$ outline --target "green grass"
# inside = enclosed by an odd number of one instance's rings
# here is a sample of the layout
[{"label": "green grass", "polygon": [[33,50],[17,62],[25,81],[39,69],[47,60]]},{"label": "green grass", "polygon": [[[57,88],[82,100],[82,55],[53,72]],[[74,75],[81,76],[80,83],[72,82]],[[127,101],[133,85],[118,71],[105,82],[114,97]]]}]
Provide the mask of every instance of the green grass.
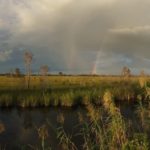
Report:
[{"label": "green grass", "polygon": [[[73,138],[75,136],[82,136],[83,140],[83,142],[81,146],[80,145],[80,149],[87,150],[149,150],[150,146],[149,138],[150,126],[149,122],[146,122],[147,128],[140,123],[148,119],[150,119],[147,115],[148,114],[143,114],[143,109],[145,113],[146,112],[149,111],[148,105],[142,106],[143,104],[140,102],[137,106],[135,113],[135,117],[139,117],[138,123],[139,123],[137,126],[141,126],[138,130],[134,129],[132,120],[130,122],[122,116],[118,107],[114,104],[113,100],[113,96],[112,96],[110,91],[106,91],[102,105],[102,107],[96,107],[92,105],[88,105],[87,108],[87,114],[88,120],[83,117],[82,118],[82,114],[79,114],[79,120],[80,124],[77,126],[81,126],[81,130],[77,133],[74,135],[70,135],[64,130],[63,125],[65,122],[64,120],[63,123],[59,129],[58,127],[58,136],[57,136],[60,142],[59,144],[60,144],[61,149],[68,150],[77,150],[78,145],[75,145]],[[140,115],[142,112],[143,116]],[[143,117],[144,115],[144,119],[143,121]],[[136,113],[137,110],[138,113]]]},{"label": "green grass", "polygon": [[78,146],[73,143],[73,136],[77,136],[78,135],[82,136],[84,142],[83,143],[81,147],[83,147],[80,149],[87,150],[149,150],[150,146],[149,134],[150,132],[150,116],[148,116],[149,110],[149,106],[150,102],[147,103],[149,104],[143,104],[140,100],[134,113],[135,113],[135,117],[139,118],[137,126],[139,126],[138,129],[134,129],[132,119],[130,122],[121,115],[120,109],[116,106],[114,102],[114,98],[112,94],[109,90],[107,90],[104,95],[102,105],[102,107],[96,107],[93,105],[88,105],[87,108],[87,112],[88,120],[82,117],[82,114],[79,114],[79,119],[81,130],[75,135],[69,135],[64,131],[63,126],[60,127],[58,131],[58,137],[60,141],[60,145],[63,147],[65,144],[65,150],[76,150]]},{"label": "green grass", "polygon": [[[40,76],[32,76],[31,79],[30,88],[28,89],[26,85],[26,81],[25,77],[15,78],[17,77],[8,77],[0,76],[0,107],[8,107],[12,106],[23,107],[38,107],[47,106],[45,107],[52,106],[67,106],[69,107],[77,105],[87,105],[92,103],[97,105],[101,104],[105,90],[110,90],[115,100],[124,101],[136,101],[140,96],[143,100],[145,98],[146,92],[144,88],[140,86],[139,79],[140,78],[134,77],[127,79],[122,78],[124,77],[111,77],[89,76],[53,76],[45,77],[44,82],[41,80]],[[147,78],[147,82],[149,85],[149,78]]]},{"label": "green grass", "polygon": [[[150,150],[150,101],[147,97],[147,94],[145,89],[139,85],[138,79],[126,80],[128,81],[113,79],[108,82],[106,78],[99,83],[83,86],[76,84],[69,86],[67,84],[62,86],[62,82],[56,85],[51,81],[51,87],[45,90],[39,88],[39,87],[28,89],[25,88],[21,89],[1,89],[1,97],[4,99],[0,101],[1,106],[9,107],[10,106],[31,107],[44,106],[44,107],[51,106],[65,106],[70,107],[76,105],[85,105],[87,110],[86,117],[83,117],[81,113],[78,114],[79,125],[74,125],[73,128],[80,127],[81,131],[80,129],[75,135],[70,135],[65,131],[64,124],[66,123],[65,118],[62,113],[57,116],[57,120],[60,126],[54,131],[59,142],[58,143],[60,149],[65,150],[78,150],[79,145],[74,144],[73,137],[82,137],[83,142],[80,148],[84,150]],[[115,103],[116,100],[125,101],[136,101],[136,106],[134,114],[135,118],[137,118],[136,129],[134,125],[136,124],[133,120],[129,120],[122,115],[119,107]],[[41,149],[46,150],[51,149],[51,145],[48,145],[47,138],[50,134],[48,128],[51,127],[49,122],[47,121],[47,125],[43,125],[37,129],[38,134],[41,141],[41,145],[39,148],[32,146],[26,148],[28,149]],[[102,105],[100,107],[94,106],[100,104]],[[58,81],[62,77],[57,77]],[[80,81],[76,80],[77,84]],[[57,81],[55,77],[55,82]]]}]

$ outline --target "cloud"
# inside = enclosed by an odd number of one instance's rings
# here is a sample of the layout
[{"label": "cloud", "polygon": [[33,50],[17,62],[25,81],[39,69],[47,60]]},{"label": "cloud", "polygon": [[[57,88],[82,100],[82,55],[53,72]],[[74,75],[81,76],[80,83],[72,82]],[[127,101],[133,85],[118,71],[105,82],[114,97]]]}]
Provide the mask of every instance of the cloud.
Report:
[{"label": "cloud", "polygon": [[7,50],[3,51],[0,51],[0,62],[4,62],[8,61],[11,57],[12,53],[12,50]]},{"label": "cloud", "polygon": [[[25,49],[32,51],[35,58],[35,62],[34,69],[38,71],[39,65],[46,64],[50,66],[51,70],[58,71],[63,71],[75,73],[87,73],[91,72],[94,63],[97,62],[97,71],[101,73],[119,73],[121,69],[125,64],[135,70],[149,67],[148,61],[143,60],[146,59],[150,59],[149,46],[150,48],[150,15],[149,17],[150,9],[150,2],[147,0],[128,0],[124,1],[116,0],[64,0],[29,0],[31,1],[23,0],[0,0],[0,45],[1,49],[12,49],[13,53],[18,53],[18,49],[22,49],[17,57],[21,57]],[[12,55],[13,59],[11,64],[6,63],[6,68],[11,66],[15,67],[16,64],[20,64],[19,62],[23,58],[16,59],[16,55]],[[101,56],[97,58],[97,54],[102,52]]]},{"label": "cloud", "polygon": [[127,28],[120,28],[110,29],[110,32],[116,34],[134,34],[145,33],[150,32],[150,25],[146,25],[144,26],[138,26]]}]

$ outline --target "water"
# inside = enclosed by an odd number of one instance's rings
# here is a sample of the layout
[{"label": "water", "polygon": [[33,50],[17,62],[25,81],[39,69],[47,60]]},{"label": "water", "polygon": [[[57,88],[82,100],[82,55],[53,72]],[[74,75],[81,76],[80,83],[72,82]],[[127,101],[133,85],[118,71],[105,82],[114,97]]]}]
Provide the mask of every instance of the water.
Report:
[{"label": "water", "polygon": [[[83,108],[65,109],[67,108],[42,108],[36,109],[38,108],[30,109],[18,109],[14,108],[12,109],[8,109],[4,108],[6,109],[0,109],[0,121],[3,122],[6,128],[5,132],[3,132],[0,136],[0,143],[1,147],[10,150],[18,149],[22,149],[24,148],[29,149],[34,146],[34,149],[36,146],[40,147],[41,145],[41,141],[39,138],[37,130],[41,125],[46,124],[48,125],[49,133],[48,139],[46,141],[46,145],[49,145],[52,149],[57,150],[59,150],[59,142],[57,138],[56,131],[56,129],[61,126],[60,125],[57,120],[57,117],[61,112],[64,116],[65,120],[64,124],[64,128],[67,134],[74,135],[75,135],[80,132],[80,130],[79,126],[76,126],[79,124],[78,119],[78,113],[80,112],[85,118],[86,116],[86,110]],[[135,119],[134,109],[135,108],[130,105],[124,105],[118,104],[118,108],[119,106],[121,108],[121,112],[126,119],[129,120],[135,121],[135,126],[137,123]],[[83,149],[81,148],[83,141],[83,139],[78,135],[79,136],[74,136],[73,140],[78,147],[78,149]]]},{"label": "water", "polygon": [[[77,112],[81,111],[84,115],[85,114],[85,110],[80,108],[74,109],[66,109],[50,108],[42,109],[44,108],[40,109],[1,109],[0,112],[0,120],[5,124],[6,130],[1,134],[0,135],[0,143],[1,147],[5,147],[5,149],[18,149],[29,146],[34,146],[36,145],[40,147],[41,141],[38,136],[37,128],[44,124],[48,124],[49,130],[49,134],[48,138],[46,142],[54,149],[59,149],[58,146],[58,141],[56,137],[56,130],[60,125],[57,120],[57,116],[62,112],[65,118],[64,129],[65,129],[67,133],[74,134],[76,133],[78,129],[74,126],[78,124],[78,116]],[[79,139],[75,139],[76,144],[77,143],[81,143]]]}]

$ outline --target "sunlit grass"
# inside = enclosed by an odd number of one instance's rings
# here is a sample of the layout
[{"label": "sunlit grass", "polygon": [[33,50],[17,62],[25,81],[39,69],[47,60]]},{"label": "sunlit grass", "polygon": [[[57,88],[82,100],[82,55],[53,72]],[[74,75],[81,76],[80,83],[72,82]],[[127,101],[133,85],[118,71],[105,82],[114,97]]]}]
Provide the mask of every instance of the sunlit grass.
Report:
[{"label": "sunlit grass", "polygon": [[113,96],[115,101],[119,100],[120,101],[136,101],[138,97],[149,99],[149,92],[148,88],[149,82],[149,78],[144,78],[132,77],[128,79],[125,79],[121,77],[112,77],[90,76],[45,76],[46,86],[47,87],[43,87],[40,76],[32,76],[31,79],[30,88],[28,89],[25,82],[25,77],[10,77],[0,76],[0,107],[18,106],[23,107],[52,106],[65,106],[69,107],[77,105],[85,105],[85,106],[90,104],[101,105],[104,93],[107,89],[111,92]]}]

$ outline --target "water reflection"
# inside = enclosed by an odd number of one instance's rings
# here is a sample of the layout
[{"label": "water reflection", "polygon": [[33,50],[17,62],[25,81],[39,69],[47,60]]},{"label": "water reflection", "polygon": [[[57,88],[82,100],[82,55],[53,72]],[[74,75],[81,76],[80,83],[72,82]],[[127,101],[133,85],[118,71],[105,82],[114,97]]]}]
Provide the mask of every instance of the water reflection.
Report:
[{"label": "water reflection", "polygon": [[25,112],[23,116],[23,126],[25,129],[29,129],[33,127],[33,122],[32,117],[30,112]]},{"label": "water reflection", "polygon": [[[51,148],[55,150],[59,149],[58,145],[59,141],[57,140],[56,129],[61,126],[63,126],[66,133],[70,135],[75,135],[80,132],[81,128],[78,126],[80,122],[84,122],[86,119],[87,114],[85,109],[83,108],[69,109],[51,108],[37,109],[38,108],[30,109],[6,109],[6,108],[0,110],[0,123],[3,123],[5,126],[5,132],[0,133],[0,145],[1,147],[5,147],[6,150],[14,150],[27,149],[31,149],[32,147],[37,148],[41,148],[41,135],[39,139],[39,132],[38,132],[41,127],[43,127],[41,131],[45,131],[41,133],[46,133],[44,137],[44,141],[46,146],[50,146]],[[118,107],[121,107],[121,111],[124,116],[132,120],[135,118],[133,111],[134,111],[132,107],[127,106],[123,107],[122,105],[118,105]],[[74,136],[73,139],[74,143],[78,146],[79,149],[83,149],[81,147],[83,140],[80,136]],[[0,132],[4,130],[0,125]],[[47,127],[49,128],[45,128],[45,126]]]},{"label": "water reflection", "polygon": [[[78,116],[77,112],[79,111],[85,114],[85,110],[80,108],[74,109],[66,109],[52,108],[49,108],[45,109],[1,109],[0,112],[0,119],[5,125],[6,131],[1,134],[0,135],[0,146],[6,149],[12,150],[17,149],[25,148],[29,149],[33,146],[40,147],[41,145],[41,140],[39,137],[37,128],[38,129],[44,124],[48,126],[48,133],[49,135],[46,140],[45,144],[48,146],[48,145],[52,147],[52,149],[59,149],[58,146],[58,141],[56,137],[56,129],[60,126],[60,122],[58,122],[58,118],[59,119],[64,122],[64,128],[66,132],[72,134],[76,133],[78,129],[72,127],[74,127],[77,123],[78,125]],[[75,142],[81,142],[77,139],[75,139]]]}]

